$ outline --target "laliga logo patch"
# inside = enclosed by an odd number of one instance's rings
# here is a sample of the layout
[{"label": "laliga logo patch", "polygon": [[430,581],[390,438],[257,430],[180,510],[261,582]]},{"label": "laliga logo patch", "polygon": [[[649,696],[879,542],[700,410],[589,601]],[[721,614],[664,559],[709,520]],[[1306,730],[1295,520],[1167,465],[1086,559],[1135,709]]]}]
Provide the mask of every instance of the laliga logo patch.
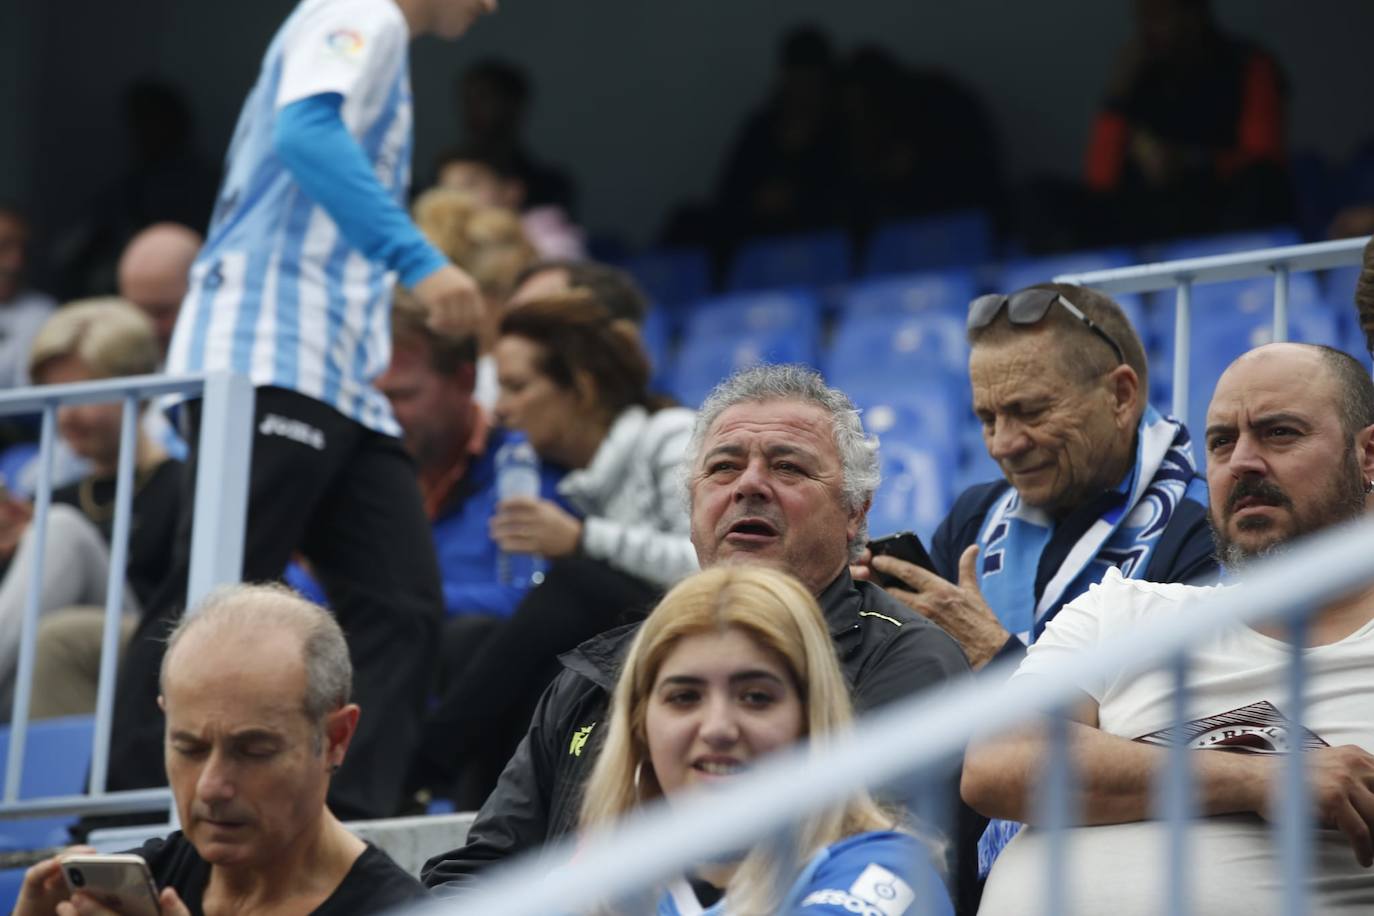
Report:
[{"label": "laliga logo patch", "polygon": [[355,57],[361,53],[364,43],[363,36],[357,31],[350,29],[336,29],[328,34],[325,39],[326,46],[333,52],[343,57]]}]

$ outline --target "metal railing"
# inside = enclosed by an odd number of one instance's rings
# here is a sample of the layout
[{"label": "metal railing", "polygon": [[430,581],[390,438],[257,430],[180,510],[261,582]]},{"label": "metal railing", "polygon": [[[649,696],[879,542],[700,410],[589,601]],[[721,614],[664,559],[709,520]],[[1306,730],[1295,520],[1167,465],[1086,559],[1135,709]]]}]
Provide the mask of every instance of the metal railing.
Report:
[{"label": "metal railing", "polygon": [[[801,818],[844,800],[860,788],[904,787],[906,797],[921,800],[944,786],[929,777],[971,741],[992,737],[1054,713],[1053,722],[1082,697],[1080,684],[1106,678],[1131,678],[1159,669],[1185,669],[1189,651],[1234,627],[1281,620],[1291,626],[1295,646],[1303,645],[1304,620],[1313,608],[1374,583],[1374,518],[1366,518],[1307,538],[1286,554],[1255,567],[1238,586],[1210,591],[1193,602],[1187,613],[1167,615],[1064,661],[1054,675],[1008,681],[995,675],[968,680],[936,696],[917,697],[864,717],[847,740],[819,750],[797,750],[763,763],[728,786],[671,807],[653,806],[614,827],[561,842],[496,870],[465,896],[426,904],[416,912],[524,916],[580,912],[610,901],[625,900],[720,853],[773,841]],[[1286,916],[1302,916],[1311,911],[1307,904],[1311,822],[1300,741],[1287,756],[1284,798],[1277,817]],[[1188,911],[1188,870],[1203,867],[1186,856],[1191,752],[1178,747],[1168,755],[1158,792],[1172,847],[1160,911],[1178,914]],[[1064,875],[1068,852],[1062,836],[1073,823],[1073,777],[1068,775],[1042,794],[1042,829],[1049,833],[1050,874]],[[1287,717],[1301,729],[1304,674],[1304,654],[1295,648],[1291,655]],[[1073,909],[1065,885],[1050,882],[1046,913],[1065,914]],[[1182,690],[1174,707],[1174,728],[1186,722]],[[1049,757],[1068,758],[1063,732]],[[1049,764],[1050,771],[1069,775],[1070,769]]]},{"label": "metal railing", "polygon": [[[194,519],[190,551],[188,606],[219,583],[238,581],[242,566],[254,391],[247,378],[226,373],[182,377],[144,376],[29,388],[0,394],[0,416],[41,414],[38,472],[31,534],[30,569],[13,571],[30,577],[24,609],[0,818],[32,816],[128,812],[168,806],[172,798],[167,788],[111,792],[106,790],[119,635],[132,514],[137,432],[141,403],[172,394],[202,398]],[[46,551],[58,408],[63,405],[122,402],[120,441],[96,709],[88,791],[81,795],[19,799],[32,693],[42,578]]]},{"label": "metal railing", "polygon": [[1370,238],[1366,237],[1148,264],[1129,267],[1057,276],[1055,281],[1091,287],[1108,294],[1147,293],[1175,289],[1175,304],[1172,414],[1187,425],[1189,420],[1192,289],[1195,284],[1239,280],[1272,275],[1274,286],[1273,341],[1287,341],[1289,329],[1289,283],[1293,272],[1314,271],[1360,264],[1362,250]]},{"label": "metal railing", "polygon": [[[630,898],[724,851],[775,842],[803,817],[845,800],[861,787],[898,791],[910,810],[938,810],[938,771],[969,744],[1049,716],[1048,777],[1039,789],[1038,820],[1047,834],[1049,861],[1045,911],[1058,915],[1073,911],[1067,881],[1067,832],[1077,821],[1066,717],[1069,706],[1081,698],[1081,683],[1102,677],[1126,678],[1169,669],[1175,685],[1173,735],[1187,720],[1189,650],[1231,627],[1278,621],[1288,624],[1291,645],[1285,716],[1297,731],[1302,727],[1306,677],[1304,654],[1306,617],[1325,602],[1374,583],[1374,519],[1369,518],[1306,539],[1283,556],[1256,567],[1239,586],[1205,593],[1187,614],[1171,615],[1066,661],[1053,677],[1020,678],[1013,684],[993,672],[937,696],[917,698],[866,716],[844,743],[817,750],[795,750],[764,763],[729,786],[672,808],[654,804],[613,828],[560,842],[502,867],[461,898],[427,904],[417,911],[514,916],[571,913]],[[1274,280],[1273,340],[1287,340],[1290,274],[1358,264],[1366,239],[1351,239],[1061,276],[1055,280],[1089,286],[1113,295],[1175,289],[1174,415],[1187,422],[1192,285],[1271,275]],[[1312,829],[1302,741],[1293,741],[1287,757],[1277,815],[1284,915],[1307,914],[1312,852]],[[1190,749],[1176,740],[1168,751],[1156,794],[1156,809],[1168,828],[1169,850],[1160,900],[1165,913],[1189,912],[1188,825],[1194,815]]]}]

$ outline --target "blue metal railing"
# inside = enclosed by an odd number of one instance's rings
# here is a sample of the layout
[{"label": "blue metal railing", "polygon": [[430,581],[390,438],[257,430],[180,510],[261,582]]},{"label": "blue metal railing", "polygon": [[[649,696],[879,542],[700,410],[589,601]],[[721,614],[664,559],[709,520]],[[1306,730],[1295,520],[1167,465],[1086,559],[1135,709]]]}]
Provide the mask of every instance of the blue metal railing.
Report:
[{"label": "blue metal railing", "polygon": [[[131,521],[139,403],[172,394],[203,398],[187,606],[218,584],[238,580],[242,564],[254,390],[246,378],[224,373],[178,378],[146,376],[31,388],[0,394],[0,416],[39,413],[42,419],[33,523],[29,588],[25,601],[0,817],[102,813],[144,810],[171,803],[168,789],[110,792],[106,791],[119,633]],[[89,785],[86,794],[20,800],[40,609],[40,590],[46,553],[57,409],[63,405],[122,402],[119,460],[116,475],[116,491]]]}]

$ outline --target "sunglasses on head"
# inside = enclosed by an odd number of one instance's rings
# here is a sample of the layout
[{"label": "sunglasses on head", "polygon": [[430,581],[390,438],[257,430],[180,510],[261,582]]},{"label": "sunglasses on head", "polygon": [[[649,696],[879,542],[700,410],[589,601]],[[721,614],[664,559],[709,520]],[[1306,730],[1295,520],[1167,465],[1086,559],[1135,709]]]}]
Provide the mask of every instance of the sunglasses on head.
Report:
[{"label": "sunglasses on head", "polygon": [[1042,320],[1053,303],[1058,302],[1071,315],[1111,347],[1121,365],[1126,363],[1122,348],[1109,334],[1057,291],[1050,289],[1027,289],[1009,295],[997,293],[980,296],[970,302],[967,321],[968,330],[973,330],[990,325],[1005,304],[1009,321],[1015,325],[1032,325]]}]

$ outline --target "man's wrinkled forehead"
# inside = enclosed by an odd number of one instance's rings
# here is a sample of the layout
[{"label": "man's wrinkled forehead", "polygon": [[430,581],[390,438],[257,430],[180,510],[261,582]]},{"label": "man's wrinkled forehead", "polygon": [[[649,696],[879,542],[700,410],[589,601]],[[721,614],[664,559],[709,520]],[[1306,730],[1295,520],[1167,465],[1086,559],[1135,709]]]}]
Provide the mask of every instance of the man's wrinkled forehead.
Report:
[{"label": "man's wrinkled forehead", "polygon": [[731,453],[741,454],[757,448],[769,455],[780,452],[810,455],[821,461],[838,459],[831,419],[822,407],[807,402],[787,400],[771,400],[736,404],[724,410],[712,423],[703,440],[702,462],[713,454]]}]

